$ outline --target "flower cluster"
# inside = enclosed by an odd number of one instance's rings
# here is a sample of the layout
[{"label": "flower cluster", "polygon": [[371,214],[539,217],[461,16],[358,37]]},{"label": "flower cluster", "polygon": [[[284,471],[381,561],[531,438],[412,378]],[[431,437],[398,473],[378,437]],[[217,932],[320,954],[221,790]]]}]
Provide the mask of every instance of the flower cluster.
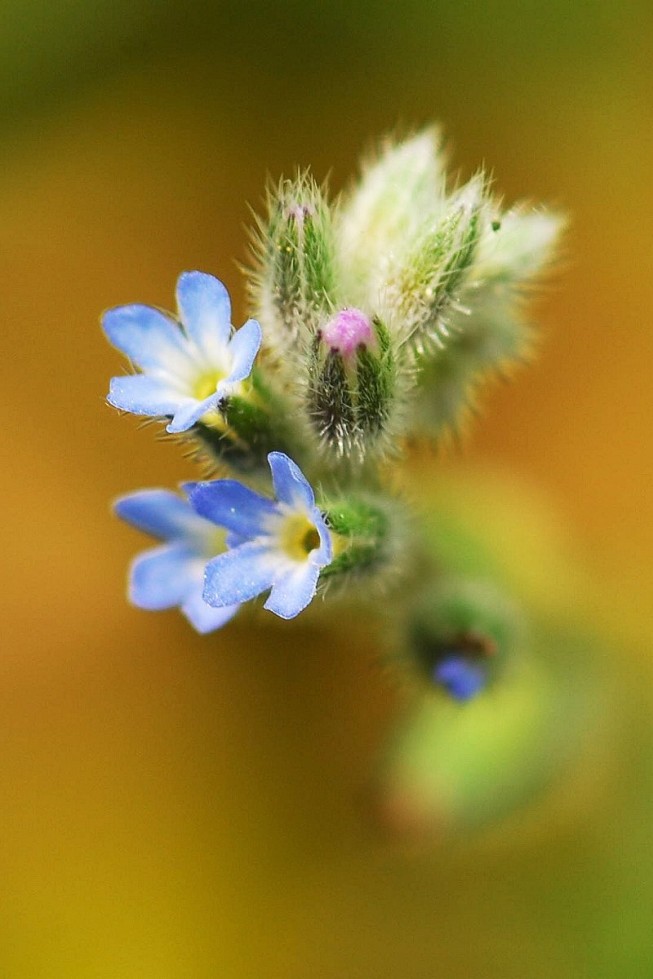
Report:
[{"label": "flower cluster", "polygon": [[[139,304],[116,307],[102,317],[106,338],[130,360],[135,372],[111,380],[108,401],[122,411],[161,420],[169,434],[190,442],[217,478],[184,484],[181,495],[164,490],[144,490],[116,501],[117,515],[162,542],[134,560],[129,580],[133,604],[146,609],[179,608],[197,630],[205,633],[226,623],[243,603],[266,593],[264,607],[287,620],[303,611],[329,580],[346,584],[328,591],[357,602],[382,586],[394,599],[384,604],[411,619],[407,597],[428,590],[443,574],[384,475],[416,437],[438,439],[463,423],[483,378],[522,357],[530,343],[530,329],[522,315],[522,293],[548,264],[562,222],[554,215],[517,206],[504,212],[482,172],[462,186],[449,188],[443,168],[439,134],[429,129],[399,144],[389,143],[364,167],[361,180],[335,204],[306,171],[268,190],[267,210],[252,233],[253,265],[248,280],[252,318],[234,330],[228,291],[216,277],[199,271],[184,272],[177,281],[177,315]],[[430,679],[460,701],[474,696],[487,682],[488,665],[470,660],[455,630],[439,637],[436,629],[432,647],[448,651],[433,664]]]},{"label": "flower cluster", "polygon": [[[117,500],[115,507],[117,514],[136,527],[166,542],[136,559],[132,567],[130,585],[131,600],[141,608],[158,610],[178,606],[197,630],[204,633],[224,625],[244,602],[272,589],[264,606],[283,618],[292,618],[307,606],[315,594],[320,570],[332,561],[331,536],[320,511],[316,508],[312,489],[297,466],[283,453],[271,453],[269,459],[277,501],[261,496],[236,481],[226,479],[185,485],[186,499],[165,490],[144,490]],[[225,538],[218,528],[228,529],[225,552]]]}]

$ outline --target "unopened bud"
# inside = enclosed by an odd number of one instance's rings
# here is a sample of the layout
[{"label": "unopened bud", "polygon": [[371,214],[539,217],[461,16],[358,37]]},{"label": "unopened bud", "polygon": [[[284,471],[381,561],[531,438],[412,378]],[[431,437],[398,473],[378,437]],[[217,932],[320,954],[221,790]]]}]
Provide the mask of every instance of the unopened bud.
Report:
[{"label": "unopened bud", "polygon": [[252,298],[267,329],[268,337],[283,355],[296,353],[298,337],[313,334],[317,325],[335,306],[336,279],[333,235],[329,207],[319,186],[309,174],[299,174],[294,180],[282,180],[268,198],[268,220],[260,223],[255,249],[260,267],[251,282]]},{"label": "unopened bud", "polygon": [[341,311],[318,330],[313,343],[310,363],[307,410],[312,424],[325,444],[341,457],[353,450],[361,459],[367,451],[374,449],[375,440],[381,435],[390,412],[394,383],[394,361],[387,332],[379,320],[372,320],[358,308],[348,308]]},{"label": "unopened bud", "polygon": [[411,344],[418,353],[433,344],[443,347],[447,332],[447,315],[459,294],[475,256],[481,232],[481,211],[484,201],[484,178],[480,176],[473,179],[453,200],[443,218],[429,226],[400,266],[395,269],[386,285],[385,292],[386,301],[397,319],[403,341]]},{"label": "unopened bud", "polygon": [[404,253],[427,216],[440,210],[444,193],[444,179],[440,149],[441,138],[437,130],[429,128],[400,143],[386,142],[379,154],[364,166],[360,182],[344,201],[338,229],[340,251],[343,261],[343,274],[347,276],[352,295],[356,296],[358,289],[360,302],[373,301],[374,286],[386,268],[391,257]]},{"label": "unopened bud", "polygon": [[423,676],[438,688],[445,691],[455,700],[463,702],[471,699],[484,690],[504,668],[514,647],[517,627],[517,613],[513,607],[494,587],[480,582],[458,581],[453,580],[431,588],[422,597],[412,613],[408,630],[408,644]]},{"label": "unopened bud", "polygon": [[345,359],[349,358],[361,348],[368,348],[376,345],[376,340],[370,320],[360,309],[348,308],[341,311],[321,329],[321,338],[331,350],[342,355]]}]

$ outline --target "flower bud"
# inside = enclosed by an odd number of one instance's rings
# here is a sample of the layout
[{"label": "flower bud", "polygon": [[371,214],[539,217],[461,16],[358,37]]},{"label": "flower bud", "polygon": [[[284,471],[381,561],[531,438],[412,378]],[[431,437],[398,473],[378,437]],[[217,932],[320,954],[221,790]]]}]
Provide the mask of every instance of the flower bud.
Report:
[{"label": "flower bud", "polygon": [[341,457],[353,451],[361,458],[384,433],[385,425],[391,411],[394,382],[394,359],[387,330],[378,319],[371,320],[361,309],[347,308],[340,311],[317,330],[313,343],[309,363],[309,381],[307,393],[307,411],[312,425],[324,444]]},{"label": "flower bud", "polygon": [[284,357],[299,353],[298,339],[313,334],[318,322],[331,312],[335,304],[336,280],[333,236],[330,211],[321,189],[309,174],[304,173],[291,180],[282,180],[277,189],[268,195],[268,220],[260,223],[257,240],[254,245],[259,267],[250,284],[252,298],[266,324],[267,337]]},{"label": "flower bud", "polygon": [[386,302],[397,321],[403,342],[408,344],[419,354],[433,346],[443,347],[448,336],[447,317],[460,292],[475,256],[482,228],[482,210],[484,202],[485,182],[483,175],[478,175],[454,197],[443,217],[428,226],[417,242],[391,274],[383,291]]},{"label": "flower bud", "polygon": [[496,220],[483,222],[473,264],[463,279],[458,302],[450,308],[447,324],[448,335],[441,338],[441,347],[426,352],[427,356],[421,358],[413,419],[416,429],[425,433],[442,434],[461,427],[476,408],[480,389],[492,374],[505,376],[513,365],[528,358],[533,348],[534,329],[524,315],[524,298],[529,288],[551,265],[558,239],[564,228],[564,220],[560,215],[517,207],[503,214],[496,208]]},{"label": "flower bud", "polygon": [[436,129],[429,128],[400,143],[387,142],[378,156],[364,166],[360,183],[345,199],[338,227],[339,248],[350,294],[357,301],[364,305],[375,301],[375,286],[395,256],[403,255],[428,215],[436,213],[442,205],[444,180],[440,150],[441,139]]},{"label": "flower bud", "polygon": [[481,582],[452,580],[432,585],[421,597],[409,616],[406,647],[418,665],[419,671],[428,683],[445,692],[455,700],[463,702],[471,699],[484,690],[505,669],[516,642],[518,623],[516,610],[496,588]]}]

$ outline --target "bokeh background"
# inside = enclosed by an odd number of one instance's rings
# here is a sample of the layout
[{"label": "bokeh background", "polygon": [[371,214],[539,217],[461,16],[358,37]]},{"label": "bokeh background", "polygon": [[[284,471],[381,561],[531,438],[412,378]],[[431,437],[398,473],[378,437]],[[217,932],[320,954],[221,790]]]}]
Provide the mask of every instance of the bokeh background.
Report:
[{"label": "bokeh background", "polygon": [[[569,2],[406,0],[400,5],[370,0],[199,2],[140,0],[5,0],[0,41],[0,264],[2,280],[3,635],[0,659],[0,974],[8,979],[181,979],[186,977],[359,979],[649,977],[653,974],[653,888],[650,606],[653,559],[652,461],[653,257],[653,64],[650,57],[653,9],[645,0]],[[240,324],[246,316],[236,261],[246,259],[244,226],[267,177],[309,164],[338,190],[378,133],[442,119],[462,174],[486,161],[507,201],[530,196],[570,211],[564,274],[538,305],[544,340],[537,367],[488,392],[486,412],[460,453],[422,463],[429,478],[461,473],[484,509],[484,473],[508,473],[525,489],[512,495],[515,527],[523,520],[519,500],[535,498],[578,564],[555,582],[567,608],[609,653],[602,667],[609,688],[592,751],[543,796],[477,837],[418,847],[370,828],[360,796],[397,697],[362,626],[326,640],[311,622],[263,627],[245,616],[216,638],[196,638],[179,616],[138,613],[124,602],[125,566],[142,541],[109,517],[108,500],[135,487],[175,484],[195,472],[177,450],[103,404],[108,378],[122,366],[97,329],[98,314],[108,306],[137,300],[170,307],[176,275],[185,267],[215,271],[229,284]]]}]

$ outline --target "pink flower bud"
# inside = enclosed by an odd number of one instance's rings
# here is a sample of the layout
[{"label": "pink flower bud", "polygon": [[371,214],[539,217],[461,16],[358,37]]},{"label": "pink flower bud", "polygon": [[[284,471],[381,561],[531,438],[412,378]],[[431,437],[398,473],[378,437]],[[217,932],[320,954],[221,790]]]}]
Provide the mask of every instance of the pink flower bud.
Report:
[{"label": "pink flower bud", "polygon": [[346,308],[339,313],[322,328],[322,340],[334,351],[340,353],[343,358],[347,358],[356,353],[360,346],[371,347],[376,343],[376,337],[370,319],[360,310],[356,308]]}]

